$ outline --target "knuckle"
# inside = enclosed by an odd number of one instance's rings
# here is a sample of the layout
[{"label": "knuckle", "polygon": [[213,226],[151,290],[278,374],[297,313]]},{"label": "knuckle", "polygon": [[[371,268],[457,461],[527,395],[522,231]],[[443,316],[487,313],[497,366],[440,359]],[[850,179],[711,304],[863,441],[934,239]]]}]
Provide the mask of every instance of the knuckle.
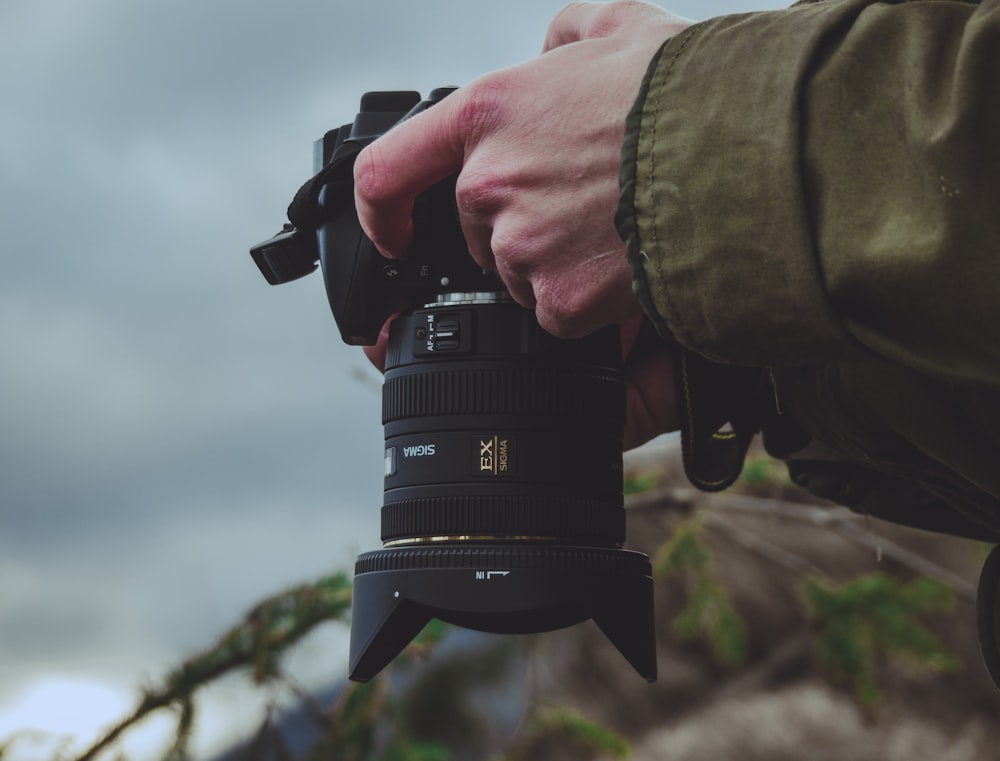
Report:
[{"label": "knuckle", "polygon": [[534,283],[537,267],[531,251],[525,244],[525,237],[502,224],[501,227],[493,231],[490,244],[497,272],[510,294],[518,304],[527,309],[535,309],[536,300]]},{"label": "knuckle", "polygon": [[645,10],[648,4],[642,0],[614,0],[613,2],[603,5],[595,15],[588,36],[593,37],[604,37],[609,36],[631,23],[637,14]]},{"label": "knuckle", "polygon": [[531,267],[518,250],[518,245],[510,235],[495,230],[489,246],[493,249],[493,256],[497,264],[497,271],[504,282],[521,281],[529,281],[531,277]]},{"label": "knuckle", "polygon": [[570,42],[608,37],[618,32],[623,28],[641,23],[648,18],[653,6],[644,0],[614,0],[605,3],[589,2],[573,2],[560,9],[548,27],[544,49],[549,50]]},{"label": "knuckle", "polygon": [[461,215],[477,222],[484,222],[502,203],[504,182],[495,169],[481,168],[469,163],[461,172],[456,182],[455,194],[456,202]]},{"label": "knuckle", "polygon": [[559,41],[563,38],[565,29],[572,28],[572,19],[577,17],[582,13],[590,12],[597,3],[585,0],[576,0],[563,6],[555,15],[550,22],[546,34],[546,39],[555,41]]},{"label": "knuckle", "polygon": [[573,288],[536,286],[537,303],[536,316],[541,327],[556,337],[566,339],[575,339],[583,337],[597,327],[588,320],[589,303],[585,294],[581,291]]},{"label": "knuckle", "polygon": [[456,114],[456,128],[465,143],[474,143],[503,123],[510,108],[509,104],[517,88],[518,75],[512,70],[508,69],[485,75],[458,91],[462,96]]},{"label": "knuckle", "polygon": [[537,269],[537,257],[533,255],[529,236],[508,224],[495,227],[491,240],[491,247],[498,264],[498,270],[500,274],[514,279],[527,281],[531,280]]}]

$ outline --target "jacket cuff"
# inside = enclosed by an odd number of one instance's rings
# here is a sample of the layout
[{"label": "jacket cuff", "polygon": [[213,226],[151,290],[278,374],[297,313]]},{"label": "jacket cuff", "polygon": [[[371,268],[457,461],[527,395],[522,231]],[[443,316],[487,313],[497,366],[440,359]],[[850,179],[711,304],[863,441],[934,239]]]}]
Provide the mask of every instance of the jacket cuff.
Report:
[{"label": "jacket cuff", "polygon": [[841,24],[849,24],[864,2],[808,4],[783,11],[721,17],[689,28],[663,46],[649,68],[638,99],[628,119],[623,150],[618,226],[627,247],[638,299],[661,334],[716,362],[760,368],[857,357],[862,352],[838,321],[829,302],[810,231],[802,188],[800,102],[802,82],[826,35]]}]

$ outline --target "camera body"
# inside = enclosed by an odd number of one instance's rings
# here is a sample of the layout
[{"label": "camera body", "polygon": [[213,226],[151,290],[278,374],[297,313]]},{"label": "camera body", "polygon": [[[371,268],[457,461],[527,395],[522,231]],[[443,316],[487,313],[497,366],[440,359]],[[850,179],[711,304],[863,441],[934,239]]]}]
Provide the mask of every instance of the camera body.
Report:
[{"label": "camera body", "polygon": [[331,130],[314,144],[313,159],[315,176],[305,184],[288,209],[292,224],[278,235],[254,247],[250,252],[270,284],[284,283],[315,271],[318,262],[322,267],[329,303],[344,342],[351,345],[373,345],[386,318],[412,307],[432,302],[441,294],[498,292],[503,286],[493,273],[485,272],[470,258],[455,211],[454,178],[433,186],[416,200],[413,213],[414,241],[404,260],[383,258],[360,228],[353,200],[353,161],[359,151],[393,126],[436,104],[456,88],[437,88],[423,101],[415,91],[374,92],[363,95],[359,112],[353,122]]},{"label": "camera body", "polygon": [[307,274],[321,264],[330,305],[345,343],[373,345],[384,323],[395,316],[390,327],[382,401],[385,473],[381,549],[362,554],[356,562],[349,676],[367,681],[390,662],[433,617],[482,631],[513,633],[545,632],[592,618],[642,676],[652,681],[656,675],[651,569],[647,556],[624,549],[625,519],[622,490],[622,441],[625,406],[618,331],[612,325],[580,340],[561,340],[543,331],[532,313],[512,302],[496,274],[479,269],[467,251],[455,207],[454,178],[438,183],[415,200],[413,244],[403,260],[383,258],[360,228],[353,200],[353,162],[361,148],[404,120],[446,98],[452,88],[440,88],[424,100],[410,92],[367,93],[354,122],[329,132],[315,146],[316,175],[302,187],[289,209],[290,226],[250,251],[265,277],[274,285]]}]

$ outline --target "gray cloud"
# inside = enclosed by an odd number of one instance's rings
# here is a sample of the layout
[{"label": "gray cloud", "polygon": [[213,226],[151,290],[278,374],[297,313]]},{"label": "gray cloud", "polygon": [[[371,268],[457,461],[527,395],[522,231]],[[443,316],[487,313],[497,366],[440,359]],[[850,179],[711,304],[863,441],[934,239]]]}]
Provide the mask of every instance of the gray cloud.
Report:
[{"label": "gray cloud", "polygon": [[[327,129],[352,119],[360,93],[373,89],[420,89],[468,82],[480,73],[533,57],[561,0],[512,0],[498,5],[455,0],[334,0],[137,3],[126,0],[5,0],[0,9],[0,263],[0,703],[42,670],[97,669],[111,681],[153,674],[183,653],[208,642],[255,599],[286,584],[349,563],[356,548],[375,545],[381,484],[379,396],[354,377],[367,366],[359,350],[341,345],[317,276],[272,290],[248,260],[247,247],[281,227],[285,205],[311,169],[311,143]],[[673,6],[690,17],[746,9],[746,4],[691,2]]]}]

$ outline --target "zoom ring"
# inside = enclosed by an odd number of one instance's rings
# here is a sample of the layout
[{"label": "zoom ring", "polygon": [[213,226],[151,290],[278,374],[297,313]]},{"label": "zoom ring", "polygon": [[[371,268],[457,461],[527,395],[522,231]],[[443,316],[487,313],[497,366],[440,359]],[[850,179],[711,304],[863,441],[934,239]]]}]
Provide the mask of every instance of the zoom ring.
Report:
[{"label": "zoom ring", "polygon": [[468,496],[402,500],[385,504],[382,509],[382,542],[424,537],[440,536],[532,537],[557,539],[562,542],[575,541],[600,543],[604,545],[624,543],[625,515],[623,507],[608,503],[556,497],[505,495]]},{"label": "zoom ring", "polygon": [[555,546],[491,545],[478,545],[425,548],[397,548],[372,551],[358,556],[355,567],[355,574],[386,571],[455,569],[472,570],[478,568],[611,573],[650,575],[651,569],[648,557],[639,553],[620,549]]},{"label": "zoom ring", "polygon": [[561,373],[533,368],[492,368],[471,370],[452,369],[440,372],[424,372],[387,378],[383,386],[383,425],[399,419],[440,416],[507,414],[542,415],[588,419],[593,425],[595,412],[603,411],[613,423],[621,424],[624,418],[620,378],[605,374]]}]

